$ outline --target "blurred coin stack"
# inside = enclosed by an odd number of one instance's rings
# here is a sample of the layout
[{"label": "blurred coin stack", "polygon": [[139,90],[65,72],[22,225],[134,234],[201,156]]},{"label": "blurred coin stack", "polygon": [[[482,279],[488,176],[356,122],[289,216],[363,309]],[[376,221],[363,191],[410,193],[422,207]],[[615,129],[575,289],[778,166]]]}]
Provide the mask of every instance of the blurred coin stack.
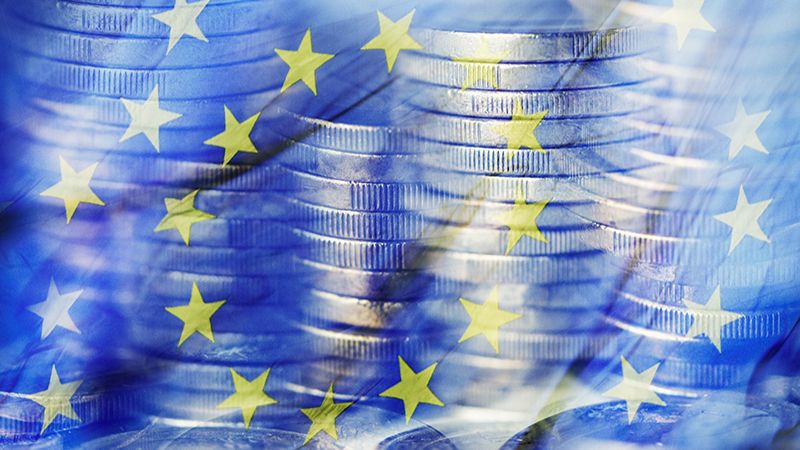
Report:
[{"label": "blurred coin stack", "polygon": [[513,1],[506,5],[469,4],[456,16],[440,16],[418,25],[423,50],[409,54],[400,69],[420,94],[412,99],[422,118],[417,127],[427,180],[447,201],[445,207],[424,212],[439,225],[430,234],[427,269],[437,278],[450,280],[451,291],[438,294],[439,304],[428,309],[429,313],[448,324],[443,332],[462,338],[438,340],[444,356],[440,371],[452,364],[460,392],[450,402],[528,416],[544,405],[572,363],[617,359],[613,331],[606,325],[604,311],[612,300],[608,295],[619,270],[608,265],[608,255],[591,242],[592,228],[571,211],[592,204],[585,191],[596,187],[611,197],[618,196],[609,179],[649,165],[630,151],[630,147],[653,138],[652,133],[635,128],[634,121],[652,113],[636,99],[660,81],[642,71],[643,56],[651,49],[647,36],[637,27],[606,27],[596,21],[586,21],[565,2],[540,2],[536,18],[516,16]]},{"label": "blurred coin stack", "polygon": [[[4,2],[2,38],[8,49],[13,97],[5,99],[6,118],[13,126],[13,135],[4,136],[4,145],[15,148],[14,182],[22,193],[8,212],[10,231],[19,238],[9,253],[23,254],[29,274],[21,275],[10,317],[25,322],[14,326],[16,343],[3,358],[3,393],[19,398],[3,407],[3,434],[13,440],[51,434],[96,422],[143,414],[176,418],[192,418],[192,409],[204,401],[217,405],[235,391],[230,365],[245,361],[261,370],[240,368],[242,376],[253,378],[266,370],[281,331],[270,323],[276,281],[290,272],[281,248],[291,245],[273,219],[281,215],[276,193],[282,184],[263,153],[274,144],[263,136],[259,112],[279,94],[285,66],[275,52],[275,39],[304,14],[303,6],[289,2],[148,0],[144,1],[108,0],[100,2],[37,0],[29,2]],[[261,340],[242,342],[255,316],[265,334]],[[51,403],[30,394],[47,389],[50,380]],[[146,391],[133,393],[131,385],[149,383]],[[119,392],[118,398],[104,400],[104,390]]]},{"label": "blurred coin stack", "polygon": [[794,234],[798,216],[787,207],[796,188],[791,152],[798,133],[791,124],[796,120],[798,87],[790,74],[797,62],[787,36],[796,34],[798,21],[785,5],[761,7],[750,2],[687,2],[664,0],[616,2],[581,2],[579,6],[587,16],[608,17],[611,22],[641,27],[654,37],[658,48],[643,59],[642,67],[666,83],[638,97],[642,104],[651,106],[656,113],[634,123],[638,129],[656,134],[658,138],[631,147],[630,151],[652,163],[643,170],[610,179],[612,188],[626,196],[615,199],[590,190],[595,205],[572,211],[594,227],[593,243],[615,257],[611,262],[623,275],[614,289],[616,299],[606,321],[623,332],[619,342],[620,352],[640,371],[659,363],[653,383],[662,394],[693,397],[723,390],[743,391],[764,356],[776,350],[798,319],[796,267],[800,248]]}]

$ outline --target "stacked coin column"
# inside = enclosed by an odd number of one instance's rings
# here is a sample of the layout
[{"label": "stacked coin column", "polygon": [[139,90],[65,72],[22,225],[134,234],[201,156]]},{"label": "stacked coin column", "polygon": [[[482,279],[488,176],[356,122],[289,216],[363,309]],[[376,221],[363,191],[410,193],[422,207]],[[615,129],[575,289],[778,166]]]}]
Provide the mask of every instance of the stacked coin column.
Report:
[{"label": "stacked coin column", "polygon": [[485,408],[488,418],[499,413],[517,413],[516,418],[527,418],[544,405],[572,362],[617,358],[610,344],[614,337],[603,321],[609,292],[618,271],[607,264],[607,255],[588,240],[589,227],[573,215],[572,208],[590,203],[582,186],[602,184],[608,173],[622,173],[648,163],[630,154],[630,147],[652,136],[631,126],[643,109],[629,94],[650,88],[655,83],[641,72],[641,55],[649,49],[638,28],[595,29],[591,24],[571,19],[569,7],[557,2],[541,2],[554,21],[501,17],[491,24],[508,32],[481,33],[482,14],[503,15],[475,4],[476,21],[440,22],[420,31],[424,49],[411,55],[402,69],[422,93],[411,101],[425,114],[417,129],[421,139],[428,181],[450,200],[446,207],[425,212],[439,224],[429,249],[429,270],[437,280],[450,280],[449,286],[431,297],[440,299],[427,310],[447,324],[446,334],[455,334],[453,340],[440,339],[443,357],[440,369],[458,373],[459,384],[451,391],[451,403]]},{"label": "stacked coin column", "polygon": [[[246,322],[241,318],[269,305],[278,270],[290,270],[280,259],[282,248],[290,245],[270,219],[280,214],[273,194],[280,185],[261,152],[273,144],[261,138],[260,111],[280,92],[283,64],[274,51],[273,39],[303,11],[298,7],[287,9],[283,2],[79,1],[38,0],[30,2],[5,2],[3,40],[8,44],[13,98],[8,99],[15,134],[3,143],[16,149],[15,173],[24,193],[15,200],[13,211],[23,217],[13,251],[25,254],[30,272],[14,301],[16,340],[3,359],[3,395],[14,399],[3,404],[3,427],[13,439],[32,438],[131,415],[187,416],[181,407],[192,407],[192,395],[205,390],[207,378],[214,374],[227,392],[216,391],[220,404],[235,388],[229,366],[233,354],[254,364],[267,362],[261,351],[246,355],[239,345]],[[161,388],[133,394],[132,385],[154,382]],[[106,390],[121,391],[110,398]]]},{"label": "stacked coin column", "polygon": [[[643,63],[647,71],[667,81],[665,87],[645,93],[640,101],[654,107],[656,112],[635,126],[658,134],[658,138],[634,150],[656,164],[625,179],[614,179],[618,192],[629,191],[627,221],[608,207],[620,203],[599,195],[596,206],[579,212],[597,231],[593,242],[615,256],[613,263],[623,269],[623,278],[616,289],[617,302],[609,312],[609,322],[624,332],[619,342],[623,355],[638,371],[659,365],[652,384],[663,396],[676,395],[676,403],[693,397],[744,391],[749,383],[760,382],[760,358],[775,351],[797,321],[797,271],[798,246],[792,230],[798,219],[791,206],[796,188],[791,150],[797,134],[792,124],[797,115],[798,89],[788,76],[797,59],[781,50],[787,47],[786,36],[797,29],[797,18],[782,7],[758,8],[747,2],[676,4],[668,1],[629,1],[605,12],[619,21],[646,27],[661,44]],[[690,17],[697,26],[687,29],[683,21]],[[601,1],[583,7],[603,6]]]},{"label": "stacked coin column", "polygon": [[[280,100],[280,105],[269,114],[273,132],[283,140],[282,151],[276,158],[293,188],[285,197],[297,248],[293,251],[297,270],[305,280],[284,293],[293,300],[285,308],[286,323],[295,328],[306,348],[302,355],[302,368],[293,387],[307,398],[310,405],[321,403],[327,392],[337,402],[358,402],[347,415],[350,417],[379,401],[379,393],[400,375],[399,357],[414,365],[430,363],[423,333],[417,333],[419,323],[405,320],[426,286],[426,279],[417,267],[416,257],[425,222],[419,211],[437,200],[428,194],[417,167],[418,151],[415,136],[402,126],[411,111],[406,104],[407,91],[396,76],[397,66],[387,66],[382,53],[372,54],[357,50],[364,43],[355,41],[339,51],[326,36],[363,25],[362,20],[349,27],[345,24],[312,30],[319,51],[337,55],[317,74],[315,96],[303,85],[292,86]],[[376,23],[371,18],[367,32],[377,32]],[[363,36],[364,42],[375,36]],[[348,422],[344,415],[341,427]]]}]

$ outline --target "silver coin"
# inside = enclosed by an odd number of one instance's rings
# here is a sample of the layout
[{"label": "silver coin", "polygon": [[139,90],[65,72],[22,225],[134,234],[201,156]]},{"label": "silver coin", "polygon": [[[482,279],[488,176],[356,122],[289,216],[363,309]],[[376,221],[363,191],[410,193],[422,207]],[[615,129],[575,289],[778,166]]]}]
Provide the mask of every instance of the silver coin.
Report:
[{"label": "silver coin", "polygon": [[653,78],[652,74],[643,69],[637,57],[578,62],[532,63],[523,64],[517,63],[491,64],[476,62],[459,63],[451,60],[439,59],[409,53],[398,67],[398,73],[413,79],[423,81],[442,86],[461,88],[470,72],[486,71],[496,80],[496,89],[511,91],[519,90],[523,91],[557,89],[592,88],[618,85],[642,81]]},{"label": "silver coin", "polygon": [[636,55],[651,49],[654,43],[643,29],[639,27],[578,30],[578,24],[566,24],[559,29],[544,26],[541,33],[490,33],[455,31],[440,29],[417,29],[415,33],[423,47],[425,53],[443,58],[473,58],[480,60],[481,55],[475,56],[475,50],[482,44],[488,47],[488,53],[504,62],[565,61],[612,58]]}]

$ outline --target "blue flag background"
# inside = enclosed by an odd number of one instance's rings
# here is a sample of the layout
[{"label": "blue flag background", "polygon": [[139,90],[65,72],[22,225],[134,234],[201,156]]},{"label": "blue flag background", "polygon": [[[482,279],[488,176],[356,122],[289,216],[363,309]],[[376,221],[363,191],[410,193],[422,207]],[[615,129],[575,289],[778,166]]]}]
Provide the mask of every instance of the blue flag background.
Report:
[{"label": "blue flag background", "polygon": [[216,0],[0,0],[0,262],[0,445],[33,448],[607,448],[796,448],[800,403],[798,169],[797,4],[724,0],[350,1]]}]

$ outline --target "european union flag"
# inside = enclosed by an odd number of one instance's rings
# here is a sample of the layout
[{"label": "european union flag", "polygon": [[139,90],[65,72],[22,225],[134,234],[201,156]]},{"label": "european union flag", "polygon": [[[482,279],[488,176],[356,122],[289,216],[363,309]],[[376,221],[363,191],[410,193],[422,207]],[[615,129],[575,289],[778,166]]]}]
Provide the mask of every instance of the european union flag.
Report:
[{"label": "european union flag", "polygon": [[797,51],[800,27],[797,5],[736,0],[447,0],[362,2],[351,0],[0,0],[0,262],[0,446],[31,448],[476,448],[792,448],[800,445],[800,246]]}]

